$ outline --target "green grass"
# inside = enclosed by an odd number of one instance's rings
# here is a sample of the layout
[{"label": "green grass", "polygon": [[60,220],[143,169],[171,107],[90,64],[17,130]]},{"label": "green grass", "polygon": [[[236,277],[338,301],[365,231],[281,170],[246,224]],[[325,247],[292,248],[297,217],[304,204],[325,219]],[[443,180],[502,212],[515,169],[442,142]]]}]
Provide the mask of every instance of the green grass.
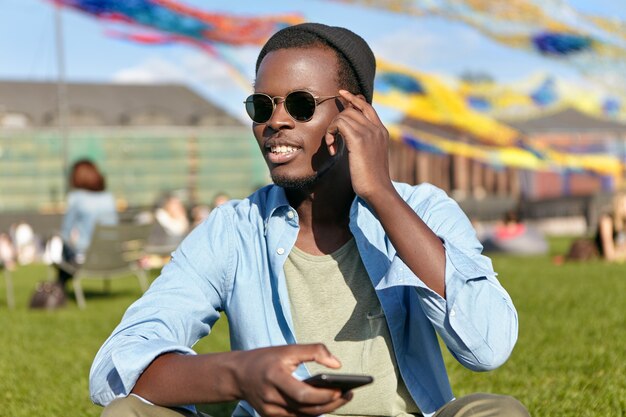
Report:
[{"label": "green grass", "polygon": [[[626,416],[626,309],[624,305],[626,290],[626,265],[611,265],[598,261],[557,266],[551,262],[551,255],[565,252],[569,239],[552,239],[550,256],[519,258],[508,256],[494,256],[493,261],[500,280],[510,293],[519,312],[520,324],[519,341],[509,361],[499,369],[488,373],[475,373],[462,368],[447,352],[445,357],[455,394],[459,396],[474,392],[504,393],[514,395],[527,405],[533,416]],[[50,312],[29,310],[27,306],[29,297],[37,282],[46,278],[46,268],[38,264],[20,268],[13,273],[17,307],[12,311],[7,311],[3,284],[0,288],[0,325],[4,332],[0,340],[0,415],[14,417],[37,415],[58,416],[98,416],[102,409],[91,404],[88,395],[88,371],[96,351],[118,322],[126,308],[140,293],[137,279],[130,278],[113,281],[110,294],[104,295],[100,281],[86,281],[87,310],[79,311],[72,299],[65,309]],[[213,334],[195,347],[198,352],[224,351],[228,349],[228,332],[225,320],[220,320]],[[233,404],[209,406],[205,409],[216,417],[227,416]]]}]

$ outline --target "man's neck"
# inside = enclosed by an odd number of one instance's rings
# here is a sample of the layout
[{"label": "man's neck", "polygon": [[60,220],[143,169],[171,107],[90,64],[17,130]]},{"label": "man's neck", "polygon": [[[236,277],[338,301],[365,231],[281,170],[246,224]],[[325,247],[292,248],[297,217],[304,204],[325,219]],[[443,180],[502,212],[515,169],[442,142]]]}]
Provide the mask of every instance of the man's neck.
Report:
[{"label": "man's neck", "polygon": [[309,190],[286,190],[286,194],[291,206],[295,208],[298,213],[300,229],[296,243],[297,247],[309,253],[318,255],[332,253],[348,241],[352,237],[349,228],[349,218],[350,208],[355,196],[354,192],[349,184],[338,179],[331,184],[318,184]]}]

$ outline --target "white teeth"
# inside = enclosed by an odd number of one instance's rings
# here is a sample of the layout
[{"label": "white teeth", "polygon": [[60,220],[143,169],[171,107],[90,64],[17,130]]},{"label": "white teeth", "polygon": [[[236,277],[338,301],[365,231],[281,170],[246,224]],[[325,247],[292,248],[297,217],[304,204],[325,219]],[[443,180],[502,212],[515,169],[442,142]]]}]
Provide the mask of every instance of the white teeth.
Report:
[{"label": "white teeth", "polygon": [[271,146],[270,150],[272,153],[281,154],[285,154],[294,152],[298,149],[294,147],[282,145],[283,146]]}]

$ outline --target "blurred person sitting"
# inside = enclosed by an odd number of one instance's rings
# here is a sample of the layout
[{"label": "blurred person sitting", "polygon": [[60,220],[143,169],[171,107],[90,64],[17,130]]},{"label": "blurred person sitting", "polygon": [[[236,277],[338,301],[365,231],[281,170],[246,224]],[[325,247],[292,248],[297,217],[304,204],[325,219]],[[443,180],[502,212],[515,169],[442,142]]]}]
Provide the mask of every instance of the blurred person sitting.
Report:
[{"label": "blurred person sitting", "polygon": [[224,192],[218,192],[213,198],[211,206],[211,209],[214,209],[227,202],[230,200],[230,195]]},{"label": "blurred person sitting", "polygon": [[604,260],[623,262],[626,258],[626,232],[625,228],[626,210],[626,194],[622,193],[618,193],[613,197],[612,212],[601,215],[598,224],[598,228],[595,239],[596,246],[599,254]]},{"label": "blurred person sitting", "polygon": [[12,242],[15,249],[16,259],[20,265],[26,265],[36,261],[40,258],[41,252],[41,246],[39,238],[35,233],[31,225],[24,221],[21,221],[11,227]]},{"label": "blurred person sitting", "polygon": [[200,224],[203,220],[207,218],[212,210],[221,205],[229,201],[230,197],[227,193],[223,192],[218,192],[213,198],[211,204],[209,205],[200,204],[193,207],[191,211],[191,216],[194,227]]},{"label": "blurred person sitting", "polygon": [[[72,166],[69,178],[70,191],[67,196],[67,208],[61,225],[62,255],[51,255],[52,261],[59,266],[58,280],[63,286],[73,275],[73,267],[83,262],[85,254],[90,244],[92,234],[97,224],[114,225],[119,221],[114,198],[112,194],[106,191],[106,183],[103,175],[92,161],[85,159],[81,159]],[[53,241],[50,246],[60,248]]]},{"label": "blurred person sitting", "polygon": [[193,206],[190,212],[191,215],[192,227],[195,227],[201,223],[209,216],[211,209],[210,205],[202,204],[197,205]]},{"label": "blurred person sitting", "polygon": [[504,214],[503,219],[489,232],[483,235],[482,243],[485,252],[499,252],[518,255],[539,255],[548,253],[548,244],[546,239],[542,232],[522,220],[516,210],[507,210]]},{"label": "blurred person sitting", "polygon": [[14,270],[16,263],[16,251],[11,238],[9,234],[5,233],[0,233],[0,269],[4,268],[8,270]]},{"label": "blurred person sitting", "polygon": [[214,195],[210,204],[198,204],[192,207],[190,211],[190,215],[192,223],[192,227],[195,227],[204,221],[208,217],[212,210],[230,200],[230,195],[221,191]]},{"label": "blurred person sitting", "polygon": [[624,224],[624,220],[626,216],[626,194],[618,193],[613,197],[610,210],[605,208],[599,218],[595,235],[582,237],[574,239],[570,245],[565,255],[558,255],[553,258],[553,263],[558,264],[562,264],[564,260],[571,261],[588,261],[600,258],[609,261],[623,262],[626,258],[626,228]]},{"label": "blurred person sitting", "polygon": [[162,199],[160,203],[155,210],[154,216],[159,225],[163,228],[167,235],[176,238],[174,239],[179,241],[189,232],[190,224],[185,206],[180,198],[176,195],[172,193],[167,193]]},{"label": "blurred person sitting", "polygon": [[160,268],[169,260],[171,252],[175,250],[178,245],[188,233],[190,231],[191,225],[186,208],[181,198],[174,193],[168,192],[161,197],[155,207],[154,212],[150,214],[143,212],[137,218],[138,222],[143,223],[154,222],[154,226],[148,238],[146,249],[146,256],[142,260],[142,264],[145,268],[156,269]]}]

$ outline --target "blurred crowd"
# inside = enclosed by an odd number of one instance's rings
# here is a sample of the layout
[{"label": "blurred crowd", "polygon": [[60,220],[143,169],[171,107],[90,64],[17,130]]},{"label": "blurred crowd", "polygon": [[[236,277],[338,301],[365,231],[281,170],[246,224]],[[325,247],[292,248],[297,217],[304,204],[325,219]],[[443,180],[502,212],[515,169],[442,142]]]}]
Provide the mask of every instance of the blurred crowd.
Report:
[{"label": "blurred crowd", "polygon": [[14,269],[17,264],[28,264],[42,259],[43,249],[42,239],[37,235],[29,224],[24,222],[20,222],[11,226],[8,232],[0,233],[0,264],[4,267],[10,270]]},{"label": "blurred crowd", "polygon": [[[72,271],[83,262],[96,224],[114,225],[120,223],[120,216],[116,209],[114,196],[106,190],[106,180],[96,165],[90,160],[84,159],[75,162],[70,170],[69,181],[70,190],[67,196],[67,207],[63,219],[56,232],[51,235],[39,233],[27,222],[21,221],[10,226],[9,230],[0,232],[0,267],[13,271],[17,265],[25,265],[35,262],[58,266],[58,281],[64,286],[66,281],[72,277]],[[151,268],[161,267],[168,260],[171,253],[191,229],[203,221],[209,214],[212,209],[228,201],[231,197],[225,192],[218,192],[211,202],[190,207],[186,206],[182,192],[169,191],[163,193],[151,208],[141,211],[130,219],[130,222],[153,225],[146,247],[146,258],[142,261],[144,267]]]}]

